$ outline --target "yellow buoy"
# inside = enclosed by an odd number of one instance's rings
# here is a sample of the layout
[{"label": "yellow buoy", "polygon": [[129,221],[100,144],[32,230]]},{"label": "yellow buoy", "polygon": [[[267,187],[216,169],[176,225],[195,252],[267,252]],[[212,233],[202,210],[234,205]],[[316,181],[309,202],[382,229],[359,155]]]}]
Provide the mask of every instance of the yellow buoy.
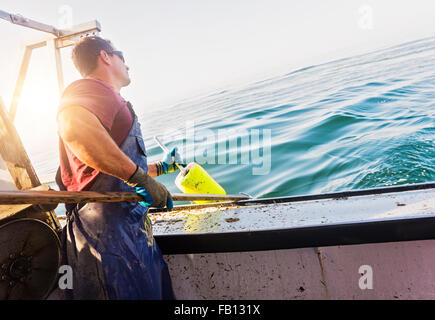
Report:
[{"label": "yellow buoy", "polygon": [[[226,194],[226,191],[198,164],[193,162],[193,163],[188,164],[185,170],[187,173],[185,176],[182,171],[178,175],[175,181],[176,186],[184,193],[197,194]],[[193,201],[196,203],[207,203],[218,202],[220,201]]]}]

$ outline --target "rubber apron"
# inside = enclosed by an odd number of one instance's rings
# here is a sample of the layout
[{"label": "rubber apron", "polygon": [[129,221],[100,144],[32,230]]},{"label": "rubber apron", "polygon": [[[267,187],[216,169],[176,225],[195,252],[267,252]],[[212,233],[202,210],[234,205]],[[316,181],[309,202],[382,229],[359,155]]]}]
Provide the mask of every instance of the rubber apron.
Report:
[{"label": "rubber apron", "polygon": [[[152,234],[151,222],[147,214],[147,209],[137,203],[120,202],[118,203],[90,203],[77,205],[71,210],[67,210],[67,223],[63,231],[64,251],[64,262],[72,268],[73,274],[73,289],[65,290],[66,298],[73,299],[174,299],[171,282],[167,266],[157,245]],[[134,121],[131,130],[120,148],[129,158],[143,169],[147,170],[146,151],[141,132],[140,124],[133,110]],[[127,185],[121,180],[109,175],[100,173],[89,190],[103,192],[108,191],[135,192],[134,188]]]}]

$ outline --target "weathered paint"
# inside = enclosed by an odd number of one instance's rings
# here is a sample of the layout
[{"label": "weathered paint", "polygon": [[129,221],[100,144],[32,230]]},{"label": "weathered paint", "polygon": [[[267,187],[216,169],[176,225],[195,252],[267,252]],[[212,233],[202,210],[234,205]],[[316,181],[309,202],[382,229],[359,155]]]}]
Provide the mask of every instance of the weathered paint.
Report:
[{"label": "weathered paint", "polygon": [[[169,266],[177,298],[182,299],[435,299],[435,240],[423,240],[369,244],[245,252],[166,255],[165,258]],[[354,222],[379,221],[394,219],[435,216],[435,189],[335,199],[331,199],[272,205],[261,205],[233,208],[210,208],[177,212],[152,214],[154,234],[172,234],[214,232],[249,231]],[[373,271],[373,289],[360,289],[359,284],[360,278],[359,269],[362,265],[369,265]]]}]

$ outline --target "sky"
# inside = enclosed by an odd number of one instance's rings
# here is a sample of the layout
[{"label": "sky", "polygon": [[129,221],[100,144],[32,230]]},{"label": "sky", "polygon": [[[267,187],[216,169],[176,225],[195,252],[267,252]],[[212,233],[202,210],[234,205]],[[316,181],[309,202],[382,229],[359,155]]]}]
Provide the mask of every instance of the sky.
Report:
[{"label": "sky", "polygon": [[[123,50],[133,83],[121,91],[122,95],[136,106],[151,110],[174,104],[188,98],[290,72],[296,69],[368,52],[406,42],[435,35],[435,0],[417,0],[413,1],[391,0],[362,1],[356,0],[308,0],[304,1],[280,0],[185,0],[181,1],[155,0],[85,0],[46,0],[42,1],[18,0],[1,0],[0,9],[59,27],[96,20],[102,24],[102,36],[111,40],[119,50]],[[30,66],[16,120],[17,127],[27,131],[28,139],[40,139],[53,134],[54,118],[59,97],[54,64],[47,48],[35,50]],[[0,52],[0,95],[9,107],[25,44],[47,38],[46,34],[28,29],[0,20],[0,35],[3,43]],[[70,49],[64,49],[62,55],[66,85],[80,77],[70,61]],[[51,130],[44,130],[40,122]]]}]

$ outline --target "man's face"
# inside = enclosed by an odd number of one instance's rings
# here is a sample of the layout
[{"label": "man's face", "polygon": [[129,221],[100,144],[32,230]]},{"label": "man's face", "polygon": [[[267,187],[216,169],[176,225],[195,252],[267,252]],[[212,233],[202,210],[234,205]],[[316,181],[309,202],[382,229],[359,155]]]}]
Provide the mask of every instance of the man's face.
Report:
[{"label": "man's face", "polygon": [[113,73],[120,82],[121,86],[124,87],[129,85],[131,81],[128,71],[129,71],[129,67],[127,66],[123,60],[122,53],[119,51],[113,46],[112,47],[114,52],[116,53],[110,53],[109,56],[112,63],[111,65],[111,69]]}]

